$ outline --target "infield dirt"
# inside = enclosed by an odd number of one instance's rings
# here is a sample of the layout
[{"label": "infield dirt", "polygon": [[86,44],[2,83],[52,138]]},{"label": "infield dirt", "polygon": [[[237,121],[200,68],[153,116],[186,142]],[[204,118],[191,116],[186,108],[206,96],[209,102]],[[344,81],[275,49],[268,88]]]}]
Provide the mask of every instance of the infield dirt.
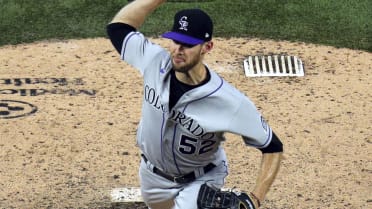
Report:
[{"label": "infield dirt", "polygon": [[[0,107],[0,168],[0,208],[111,208],[109,191],[116,187],[139,186],[138,176],[139,151],[135,144],[135,131],[140,117],[142,92],[142,80],[139,73],[122,61],[107,38],[81,40],[51,41],[0,47],[0,99],[4,105]],[[262,208],[283,209],[346,208],[365,209],[372,208],[372,129],[372,88],[371,83],[372,53],[302,43],[278,42],[267,40],[236,38],[227,39],[215,38],[215,49],[206,57],[206,63],[224,78],[250,97],[284,143],[285,155],[281,170]],[[260,162],[260,152],[244,146],[240,137],[227,133],[226,148],[230,163],[230,172],[226,186],[248,190],[253,187]],[[305,77],[272,77],[246,78],[243,69],[243,60],[249,55],[286,54],[299,56],[305,64]],[[28,116],[16,117],[21,114],[8,106],[19,106],[24,102],[37,108],[36,112]],[[167,40],[154,38],[150,40],[167,47]]]}]

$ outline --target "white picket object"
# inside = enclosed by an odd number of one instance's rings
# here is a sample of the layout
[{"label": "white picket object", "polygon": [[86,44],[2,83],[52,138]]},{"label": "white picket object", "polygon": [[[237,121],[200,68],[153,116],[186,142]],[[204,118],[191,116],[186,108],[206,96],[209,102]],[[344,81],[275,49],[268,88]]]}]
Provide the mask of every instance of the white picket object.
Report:
[{"label": "white picket object", "polygon": [[248,77],[271,76],[304,76],[304,66],[302,61],[297,56],[279,55],[268,55],[260,56],[257,55],[253,56],[248,56],[248,58],[244,60],[243,64],[244,68],[245,74]]}]

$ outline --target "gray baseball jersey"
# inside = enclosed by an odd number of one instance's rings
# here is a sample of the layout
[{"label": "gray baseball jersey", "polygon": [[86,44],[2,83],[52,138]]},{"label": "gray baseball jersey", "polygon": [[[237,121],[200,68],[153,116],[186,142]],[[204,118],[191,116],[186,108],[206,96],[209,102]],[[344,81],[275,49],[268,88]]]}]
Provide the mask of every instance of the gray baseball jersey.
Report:
[{"label": "gray baseball jersey", "polygon": [[153,165],[170,174],[177,175],[189,173],[212,162],[217,165],[222,161],[226,161],[221,143],[225,140],[224,133],[228,132],[241,135],[246,144],[258,148],[264,148],[270,143],[272,136],[272,131],[254,105],[245,95],[229,84],[222,78],[210,69],[210,80],[205,84],[186,92],[179,100],[171,110],[168,105],[170,88],[170,72],[172,68],[171,58],[169,52],[160,46],[151,42],[139,32],[132,32],[125,37],[121,54],[121,59],[138,69],[143,76],[143,90],[142,117],[137,130],[137,144],[143,153]]}]

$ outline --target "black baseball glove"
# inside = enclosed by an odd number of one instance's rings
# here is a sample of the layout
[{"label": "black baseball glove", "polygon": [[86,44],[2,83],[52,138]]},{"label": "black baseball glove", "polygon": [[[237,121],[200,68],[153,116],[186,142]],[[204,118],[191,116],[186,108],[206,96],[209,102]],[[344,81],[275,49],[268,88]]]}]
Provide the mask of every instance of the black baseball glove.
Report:
[{"label": "black baseball glove", "polygon": [[249,196],[245,193],[237,193],[233,191],[224,191],[218,190],[208,186],[207,184],[203,184],[200,189],[199,192],[197,201],[198,209],[256,209],[255,205]]}]

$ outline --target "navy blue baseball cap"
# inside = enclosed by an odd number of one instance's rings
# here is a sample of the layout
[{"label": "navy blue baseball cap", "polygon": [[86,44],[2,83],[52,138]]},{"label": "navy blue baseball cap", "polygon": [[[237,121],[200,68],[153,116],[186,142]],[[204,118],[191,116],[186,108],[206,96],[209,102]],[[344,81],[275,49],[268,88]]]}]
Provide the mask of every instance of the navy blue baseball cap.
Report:
[{"label": "navy blue baseball cap", "polygon": [[183,43],[191,45],[195,45],[203,43],[211,40],[213,31],[213,23],[211,19],[208,14],[203,11],[199,9],[186,9],[180,11],[175,14],[174,19],[174,23],[171,31],[162,34],[162,37],[166,38]]}]

